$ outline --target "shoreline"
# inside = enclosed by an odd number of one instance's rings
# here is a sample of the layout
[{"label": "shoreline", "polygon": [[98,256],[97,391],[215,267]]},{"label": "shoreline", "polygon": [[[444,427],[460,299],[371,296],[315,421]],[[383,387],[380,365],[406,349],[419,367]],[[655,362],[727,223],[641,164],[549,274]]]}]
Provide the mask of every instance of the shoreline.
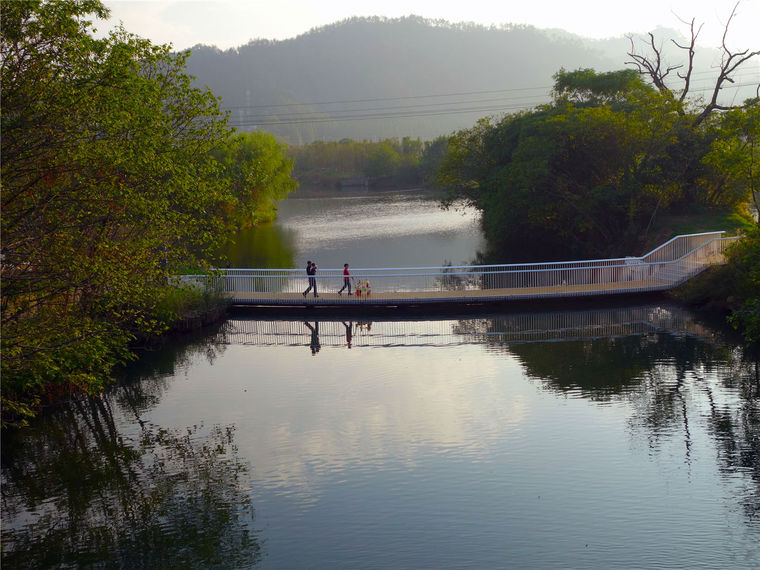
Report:
[{"label": "shoreline", "polygon": [[432,197],[443,197],[444,193],[442,190],[433,189],[420,186],[411,187],[389,188],[371,188],[352,187],[341,189],[332,187],[316,186],[302,184],[293,192],[286,197],[285,200],[308,198],[325,198],[370,196],[396,194],[416,194],[424,196],[428,195]]}]

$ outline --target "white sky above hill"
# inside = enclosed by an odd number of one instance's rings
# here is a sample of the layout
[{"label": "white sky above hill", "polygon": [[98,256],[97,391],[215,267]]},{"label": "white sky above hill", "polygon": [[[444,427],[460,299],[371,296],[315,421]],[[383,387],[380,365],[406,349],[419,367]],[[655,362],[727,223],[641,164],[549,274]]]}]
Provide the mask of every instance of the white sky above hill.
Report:
[{"label": "white sky above hill", "polygon": [[[104,4],[111,10],[111,18],[107,23],[95,22],[100,35],[121,22],[127,31],[151,40],[155,44],[171,43],[177,51],[199,44],[214,45],[222,49],[243,45],[254,39],[282,40],[295,37],[310,30],[355,16],[382,16],[393,18],[414,15],[456,23],[471,22],[484,25],[527,24],[541,29],[558,28],[586,37],[599,39],[633,33],[643,33],[660,27],[673,28],[688,36],[688,26],[678,19],[704,24],[699,42],[706,47],[720,47],[723,30],[737,0],[561,0],[502,0],[471,0],[454,2],[445,0],[384,0],[377,2],[334,0],[105,0]],[[760,0],[741,0],[729,31],[727,46],[734,50],[760,50]]]}]

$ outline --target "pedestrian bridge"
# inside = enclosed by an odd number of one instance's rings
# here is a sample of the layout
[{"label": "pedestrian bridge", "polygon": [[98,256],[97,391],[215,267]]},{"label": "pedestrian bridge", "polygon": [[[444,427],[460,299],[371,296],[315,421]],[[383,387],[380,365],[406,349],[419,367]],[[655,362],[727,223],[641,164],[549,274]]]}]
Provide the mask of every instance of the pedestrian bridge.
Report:
[{"label": "pedestrian bridge", "polygon": [[328,306],[332,307],[424,305],[429,304],[479,304],[511,301],[657,292],[675,288],[710,266],[723,263],[725,248],[740,237],[726,237],[722,231],[678,236],[643,256],[608,259],[520,264],[398,268],[351,268],[352,294],[337,294],[343,285],[342,268],[328,269],[319,268],[316,276],[318,296],[302,294],[309,284],[304,269],[221,269],[202,275],[185,275],[178,280],[187,285],[211,288],[226,295],[232,304],[258,306]]}]

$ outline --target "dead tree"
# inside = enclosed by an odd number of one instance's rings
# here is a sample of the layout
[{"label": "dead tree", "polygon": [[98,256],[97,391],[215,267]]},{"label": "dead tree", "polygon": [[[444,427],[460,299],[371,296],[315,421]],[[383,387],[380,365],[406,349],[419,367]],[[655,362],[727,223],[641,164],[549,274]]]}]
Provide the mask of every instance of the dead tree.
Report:
[{"label": "dead tree", "polygon": [[[671,39],[673,44],[680,49],[688,52],[687,64],[667,66],[663,63],[663,47],[657,45],[653,34],[649,33],[648,48],[652,53],[637,53],[633,36],[628,37],[631,44],[631,50],[627,55],[633,59],[625,63],[637,67],[639,73],[648,76],[656,88],[662,93],[671,97],[681,103],[685,100],[689,92],[694,65],[695,47],[702,25],[695,29],[695,22],[693,18],[690,23],[680,20],[690,25],[690,41],[683,45]],[[709,101],[695,119],[693,125],[698,127],[714,110],[728,110],[735,107],[720,104],[717,99],[725,82],[733,83],[732,75],[746,62],[760,53],[760,51],[745,50],[740,52],[734,52],[727,47],[726,40],[731,22],[735,16],[739,3],[737,1],[725,25],[722,40],[722,54],[720,68]],[[675,91],[666,84],[666,78],[674,71],[683,82],[681,90]],[[760,96],[760,84],[758,84],[758,96]]]}]

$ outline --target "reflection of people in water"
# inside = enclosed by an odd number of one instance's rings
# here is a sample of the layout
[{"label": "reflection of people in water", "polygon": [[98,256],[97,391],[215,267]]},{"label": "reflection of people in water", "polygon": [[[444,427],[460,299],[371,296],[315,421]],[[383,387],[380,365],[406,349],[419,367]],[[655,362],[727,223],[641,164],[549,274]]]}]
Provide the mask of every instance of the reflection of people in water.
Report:
[{"label": "reflection of people in water", "polygon": [[315,321],[313,328],[307,321],[303,323],[310,329],[311,333],[311,340],[310,344],[311,352],[314,357],[321,347],[319,339],[319,322]]},{"label": "reflection of people in water", "polygon": [[343,324],[346,330],[346,339],[347,345],[349,349],[352,347],[352,331],[353,323],[351,322],[347,323],[343,322]]}]

